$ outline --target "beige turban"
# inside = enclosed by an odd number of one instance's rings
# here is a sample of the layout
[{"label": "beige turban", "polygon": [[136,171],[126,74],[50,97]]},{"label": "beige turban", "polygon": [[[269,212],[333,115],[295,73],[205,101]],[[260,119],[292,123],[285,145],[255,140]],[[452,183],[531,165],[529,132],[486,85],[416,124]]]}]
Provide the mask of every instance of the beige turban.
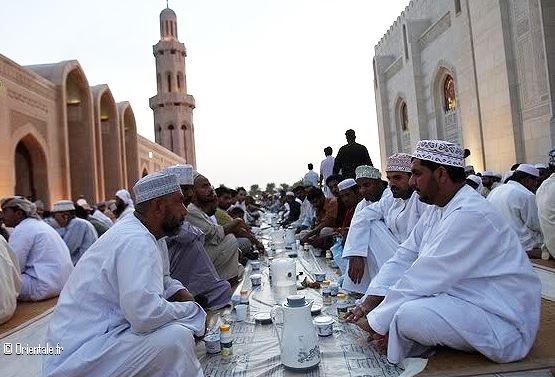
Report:
[{"label": "beige turban", "polygon": [[31,217],[33,218],[40,219],[36,211],[36,207],[33,203],[26,199],[22,197],[17,196],[3,199],[1,203],[2,209],[7,208],[15,208],[21,210],[25,213],[27,217]]}]

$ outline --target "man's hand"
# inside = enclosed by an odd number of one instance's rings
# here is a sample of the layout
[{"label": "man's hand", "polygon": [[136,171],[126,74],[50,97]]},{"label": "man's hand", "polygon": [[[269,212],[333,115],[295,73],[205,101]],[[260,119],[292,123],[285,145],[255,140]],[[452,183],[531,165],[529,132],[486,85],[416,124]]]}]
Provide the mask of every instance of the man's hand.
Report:
[{"label": "man's hand", "polygon": [[244,224],[243,220],[238,218],[236,218],[227,224],[223,226],[224,232],[226,235],[230,233],[236,233],[240,228],[241,224]]},{"label": "man's hand", "polygon": [[349,269],[348,274],[350,279],[356,284],[360,283],[364,274],[365,266],[366,263],[365,258],[358,256],[349,257]]},{"label": "man's hand", "polygon": [[345,320],[350,323],[357,323],[358,319],[364,318],[365,320],[366,315],[375,308],[383,301],[384,297],[382,296],[367,296],[363,303],[355,308],[349,312]]},{"label": "man's hand", "polygon": [[185,289],[182,289],[178,291],[168,299],[168,301],[172,302],[176,302],[194,301],[194,297],[192,296],[190,292]]}]

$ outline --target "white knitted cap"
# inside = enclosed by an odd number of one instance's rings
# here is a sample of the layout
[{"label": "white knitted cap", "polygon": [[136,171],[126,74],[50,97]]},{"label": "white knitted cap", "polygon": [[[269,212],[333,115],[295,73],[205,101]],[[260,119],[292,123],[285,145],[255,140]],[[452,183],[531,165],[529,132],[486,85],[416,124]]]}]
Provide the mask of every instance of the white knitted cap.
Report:
[{"label": "white knitted cap", "polygon": [[137,204],[143,202],[170,194],[176,192],[180,192],[181,189],[176,176],[172,174],[168,174],[162,171],[149,174],[138,181],[133,188],[133,191],[135,195],[135,201]]}]

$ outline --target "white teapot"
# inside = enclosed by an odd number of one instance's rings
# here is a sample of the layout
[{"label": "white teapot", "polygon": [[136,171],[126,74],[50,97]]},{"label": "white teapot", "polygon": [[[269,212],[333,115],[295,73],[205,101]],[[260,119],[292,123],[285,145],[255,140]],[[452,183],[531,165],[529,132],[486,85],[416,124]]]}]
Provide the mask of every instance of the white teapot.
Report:
[{"label": "white teapot", "polygon": [[[287,368],[299,371],[303,371],[315,367],[320,363],[321,359],[317,333],[312,322],[311,313],[312,300],[306,300],[303,295],[292,295],[287,298],[287,302],[279,306],[274,307],[271,312],[271,317],[277,332],[281,351],[281,362]],[[276,324],[281,322],[278,317],[281,315],[283,326],[281,334]]]}]

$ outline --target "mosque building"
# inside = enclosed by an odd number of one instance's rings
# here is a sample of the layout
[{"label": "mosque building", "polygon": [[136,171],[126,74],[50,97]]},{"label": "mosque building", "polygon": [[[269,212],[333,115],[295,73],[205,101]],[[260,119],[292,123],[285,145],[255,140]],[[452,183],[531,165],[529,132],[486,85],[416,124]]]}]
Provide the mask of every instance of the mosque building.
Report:
[{"label": "mosque building", "polygon": [[506,171],[516,162],[545,163],[547,154],[555,145],[555,2],[550,0],[506,0],[494,1],[448,0],[412,0],[376,46],[373,62],[375,92],[381,159],[386,162],[388,156],[396,152],[411,153],[419,140],[438,138],[458,143],[472,152],[466,163],[474,166],[476,171],[489,170]]},{"label": "mosque building", "polygon": [[0,169],[2,176],[0,183],[0,197],[20,195],[44,201],[47,206],[60,199],[76,199],[83,195],[90,203],[111,199],[119,188],[131,188],[140,177],[173,164],[186,163],[196,166],[192,113],[195,106],[194,98],[187,93],[185,69],[186,48],[178,39],[176,14],[168,7],[160,13],[160,40],[153,48],[156,64],[157,94],[149,100],[154,113],[156,144],[137,133],[137,126],[131,104],[126,101],[116,103],[108,84],[90,85],[84,71],[76,59],[49,64],[22,66],[0,54]]}]

